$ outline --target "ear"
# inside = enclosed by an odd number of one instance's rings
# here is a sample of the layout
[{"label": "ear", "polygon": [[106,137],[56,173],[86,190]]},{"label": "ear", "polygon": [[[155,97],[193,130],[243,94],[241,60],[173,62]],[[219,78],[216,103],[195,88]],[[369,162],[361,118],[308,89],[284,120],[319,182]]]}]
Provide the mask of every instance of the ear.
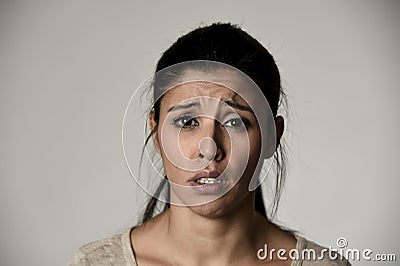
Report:
[{"label": "ear", "polygon": [[275,139],[272,138],[272,136],[268,137],[267,140],[267,147],[266,151],[264,155],[264,159],[268,159],[272,156],[273,156],[280,143],[280,141],[284,131],[284,120],[282,116],[278,116],[274,118],[275,126]]},{"label": "ear", "polygon": [[280,141],[284,131],[284,120],[282,116],[278,116],[275,118],[276,136],[276,149],[280,143]]},{"label": "ear", "polygon": [[154,111],[151,111],[149,114],[149,125],[150,127],[152,140],[155,147],[158,153],[160,153],[160,148],[159,141],[157,133],[157,123],[154,119]]}]

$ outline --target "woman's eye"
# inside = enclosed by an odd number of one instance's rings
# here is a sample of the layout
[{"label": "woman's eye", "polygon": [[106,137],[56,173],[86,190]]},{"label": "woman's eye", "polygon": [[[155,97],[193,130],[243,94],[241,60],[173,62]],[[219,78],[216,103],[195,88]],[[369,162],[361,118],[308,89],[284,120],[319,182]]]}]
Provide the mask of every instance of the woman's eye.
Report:
[{"label": "woman's eye", "polygon": [[188,116],[185,116],[178,118],[174,120],[174,125],[179,128],[192,128],[197,126],[200,124],[193,118]]},{"label": "woman's eye", "polygon": [[224,126],[227,127],[235,128],[239,128],[244,126],[244,123],[242,119],[240,118],[233,118],[235,119],[231,119],[224,123]]}]

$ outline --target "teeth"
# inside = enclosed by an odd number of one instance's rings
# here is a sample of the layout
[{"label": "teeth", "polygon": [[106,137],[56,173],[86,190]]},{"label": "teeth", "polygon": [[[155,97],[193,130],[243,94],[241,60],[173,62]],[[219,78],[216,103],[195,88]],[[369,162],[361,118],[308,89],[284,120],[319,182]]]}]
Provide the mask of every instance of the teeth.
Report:
[{"label": "teeth", "polygon": [[200,178],[195,181],[198,183],[207,184],[222,183],[222,180],[221,180],[214,178]]}]

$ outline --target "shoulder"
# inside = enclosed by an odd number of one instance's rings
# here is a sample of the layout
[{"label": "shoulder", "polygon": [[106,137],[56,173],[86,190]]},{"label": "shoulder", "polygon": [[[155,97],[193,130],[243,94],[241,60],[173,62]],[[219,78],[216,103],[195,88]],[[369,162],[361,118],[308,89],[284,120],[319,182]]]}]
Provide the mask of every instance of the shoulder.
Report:
[{"label": "shoulder", "polygon": [[298,259],[294,260],[292,265],[313,266],[317,265],[336,266],[347,266],[352,265],[348,261],[337,253],[330,249],[326,247],[321,246],[313,241],[306,239],[302,237],[296,236],[298,242],[297,243],[296,249],[298,252],[298,254],[294,254]]},{"label": "shoulder", "polygon": [[133,257],[131,253],[129,237],[130,230],[126,231],[126,232],[104,239],[92,242],[80,247],[71,259],[68,264],[68,266],[85,265],[126,265],[130,263],[129,265],[137,265],[133,260],[132,262]]}]

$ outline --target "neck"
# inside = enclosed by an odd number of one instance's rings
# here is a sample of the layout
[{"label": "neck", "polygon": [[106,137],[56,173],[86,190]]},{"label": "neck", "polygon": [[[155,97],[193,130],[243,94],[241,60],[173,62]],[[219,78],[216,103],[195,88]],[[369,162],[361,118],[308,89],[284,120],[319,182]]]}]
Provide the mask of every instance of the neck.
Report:
[{"label": "neck", "polygon": [[212,260],[219,260],[220,263],[226,263],[246,255],[254,253],[258,244],[257,237],[260,233],[256,230],[264,230],[269,222],[254,211],[254,196],[250,194],[241,203],[241,204],[227,214],[216,217],[207,216],[196,213],[195,208],[172,206],[167,213],[168,227],[167,231],[170,239],[183,256],[191,259],[192,263],[197,264],[203,264]]}]

